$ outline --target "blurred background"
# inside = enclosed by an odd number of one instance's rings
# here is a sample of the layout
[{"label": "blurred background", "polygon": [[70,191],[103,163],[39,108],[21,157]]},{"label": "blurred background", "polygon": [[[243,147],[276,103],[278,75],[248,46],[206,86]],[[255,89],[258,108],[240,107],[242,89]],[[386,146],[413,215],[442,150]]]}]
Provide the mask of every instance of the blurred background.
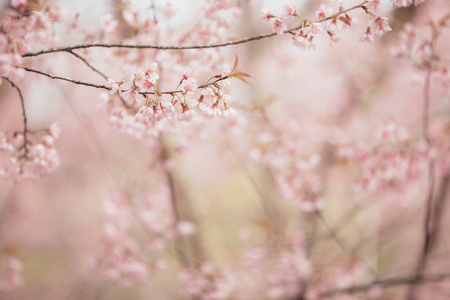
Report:
[{"label": "blurred background", "polygon": [[[58,122],[62,135],[54,142],[61,161],[56,171],[38,180],[0,180],[0,245],[4,258],[12,256],[21,260],[23,285],[0,291],[0,299],[252,299],[305,299],[321,292],[371,282],[378,279],[415,276],[422,252],[429,179],[429,156],[434,158],[434,199],[441,199],[438,232],[427,258],[425,273],[438,274],[449,272],[448,204],[449,96],[444,79],[432,76],[429,133],[433,146],[428,150],[422,135],[425,71],[415,67],[412,61],[395,59],[391,54],[401,41],[400,33],[407,22],[417,26],[425,38],[432,35],[427,23],[439,20],[450,11],[450,2],[443,0],[429,0],[417,7],[397,8],[386,0],[378,14],[389,18],[392,31],[370,44],[359,41],[370,19],[361,8],[348,14],[359,19],[358,25],[339,31],[340,41],[332,44],[326,32],[315,39],[315,49],[306,50],[294,45],[289,34],[224,48],[182,51],[128,50],[97,48],[76,51],[110,78],[123,81],[147,63],[158,62],[159,91],[175,90],[185,67],[191,67],[199,84],[231,67],[237,54],[239,58],[239,69],[251,75],[248,85],[234,79],[225,91],[233,98],[229,105],[237,110],[235,118],[202,118],[188,122],[168,122],[142,129],[107,107],[118,107],[119,100],[101,90],[28,73],[17,84],[22,88],[29,128],[37,130]],[[168,1],[79,1],[43,1],[42,5],[59,9],[60,21],[50,24],[52,37],[29,45],[28,51],[95,41],[137,44],[208,44],[271,32],[271,25],[260,20],[261,9],[267,6],[274,15],[282,15],[284,4],[294,4],[299,15],[312,19],[322,2],[337,10],[337,3],[328,1],[202,1],[170,1],[176,14],[167,13]],[[103,85],[107,81],[70,53],[53,53],[24,59],[22,65],[69,78]],[[15,90],[5,80],[0,87],[0,132],[20,131],[23,125],[20,101]],[[372,286],[341,299],[406,299],[411,286]],[[440,281],[422,285],[414,292],[419,299],[449,299],[449,284]],[[447,63],[448,31],[442,30],[434,53]],[[118,23],[116,31],[109,32],[101,25],[104,14],[111,14]],[[125,10],[135,13],[134,23],[127,21]],[[9,11],[9,1],[1,1],[3,11]],[[345,8],[355,5],[358,1],[344,1]],[[216,8],[226,11],[222,16],[213,13]],[[132,119],[135,113],[120,109]],[[197,272],[206,274],[203,284]],[[290,27],[299,24],[289,20]]]}]

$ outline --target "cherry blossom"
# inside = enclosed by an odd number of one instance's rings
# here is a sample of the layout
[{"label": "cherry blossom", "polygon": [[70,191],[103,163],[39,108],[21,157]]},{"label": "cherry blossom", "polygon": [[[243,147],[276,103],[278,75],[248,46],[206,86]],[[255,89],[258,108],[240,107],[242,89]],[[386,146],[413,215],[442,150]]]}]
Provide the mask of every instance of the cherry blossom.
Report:
[{"label": "cherry blossom", "polygon": [[26,9],[27,5],[27,0],[11,0],[11,6],[21,11],[24,11]]},{"label": "cherry blossom", "polygon": [[370,28],[367,28],[366,32],[360,37],[360,41],[365,42],[370,42],[374,43],[375,42],[374,35],[371,31]]},{"label": "cherry blossom", "polygon": [[193,94],[193,93],[197,88],[197,81],[195,78],[191,77],[187,78],[189,79],[184,80],[182,84],[181,85],[181,90],[186,94]]},{"label": "cherry blossom", "polygon": [[286,20],[290,19],[292,17],[297,15],[296,9],[294,5],[290,4],[291,5],[285,5],[284,7],[284,11],[282,15],[282,18]]},{"label": "cherry blossom", "polygon": [[229,117],[237,114],[236,110],[232,108],[231,108],[228,107],[224,109],[223,114],[225,117]]},{"label": "cherry blossom", "polygon": [[188,107],[188,105],[184,105],[183,107],[182,105],[182,113],[180,114],[178,114],[178,120],[181,121],[189,121],[194,117],[196,116],[196,112]]},{"label": "cherry blossom", "polygon": [[367,7],[374,10],[374,11],[378,11],[380,9],[381,5],[381,0],[369,0],[367,4]]},{"label": "cherry blossom", "polygon": [[120,87],[122,83],[123,82],[118,82],[112,79],[108,79],[107,84],[106,82],[106,87],[110,88],[110,93],[113,94],[118,93],[116,92],[120,91]]},{"label": "cherry blossom", "polygon": [[106,31],[107,32],[114,32],[116,29],[118,25],[118,21],[114,19],[113,15],[111,14],[104,14],[101,19],[101,23],[102,29]]},{"label": "cherry blossom", "polygon": [[279,35],[283,34],[287,29],[287,26],[283,20],[275,17],[273,18],[270,19],[270,20],[272,27],[272,31],[277,33]]},{"label": "cherry blossom", "polygon": [[189,79],[192,75],[193,70],[190,68],[188,67],[187,66],[183,72],[183,80],[185,80]]},{"label": "cherry blossom", "polygon": [[261,11],[261,17],[264,21],[268,22],[273,16],[268,8],[263,8]]},{"label": "cherry blossom", "polygon": [[136,119],[142,122],[147,122],[154,121],[155,119],[155,114],[154,107],[149,105],[145,105],[141,107],[135,116]]},{"label": "cherry blossom", "polygon": [[170,1],[165,7],[164,12],[165,16],[169,18],[173,17],[174,16],[179,12],[179,8],[171,3]]},{"label": "cherry blossom", "polygon": [[369,22],[369,26],[372,33],[376,36],[381,36],[386,32],[388,32],[392,30],[389,25],[388,22],[387,18],[383,17],[376,17]]},{"label": "cherry blossom", "polygon": [[315,14],[317,19],[323,19],[327,17],[332,14],[332,8],[325,5],[326,4],[321,4],[318,10],[317,10]]},{"label": "cherry blossom", "polygon": [[312,36],[319,35],[323,30],[323,26],[319,23],[311,23],[310,26],[310,33]]}]

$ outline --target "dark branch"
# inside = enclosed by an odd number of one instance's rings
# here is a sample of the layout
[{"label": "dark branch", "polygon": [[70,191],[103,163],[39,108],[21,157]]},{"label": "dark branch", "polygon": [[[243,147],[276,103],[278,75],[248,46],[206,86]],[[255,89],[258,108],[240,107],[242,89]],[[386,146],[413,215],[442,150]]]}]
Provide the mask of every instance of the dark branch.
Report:
[{"label": "dark branch", "polygon": [[[276,36],[276,33],[266,33],[268,34],[263,34],[238,40],[214,44],[198,45],[172,46],[148,45],[117,44],[97,43],[89,43],[70,46],[56,47],[33,52],[27,52],[21,55],[24,57],[32,57],[50,53],[63,52],[67,52],[78,49],[97,48],[117,48],[140,49],[174,50],[183,50],[200,49],[217,48],[231,46],[268,38]],[[348,9],[341,11],[329,17],[314,21],[319,23],[334,19],[335,19],[341,15],[355,9],[362,8],[367,1],[361,3]],[[303,24],[287,30],[286,33],[293,34],[293,32],[303,27],[308,27],[310,24]]]},{"label": "dark branch", "polygon": [[108,79],[108,75],[107,77],[105,74],[94,67],[82,56],[75,52],[71,50],[66,51],[79,59],[83,62],[92,70],[101,76],[106,80]]},{"label": "dark branch", "polygon": [[21,102],[22,109],[23,115],[23,122],[24,126],[23,131],[24,140],[23,145],[24,149],[24,153],[23,157],[27,158],[28,152],[28,147],[27,136],[28,130],[27,119],[26,115],[25,108],[24,98],[20,88],[12,81],[9,78],[5,77],[1,77],[10,83],[12,87],[16,89],[19,95]]},{"label": "dark branch", "polygon": [[[31,72],[48,77],[52,79],[55,79],[70,82],[75,84],[80,85],[102,89],[110,91],[112,89],[104,85],[95,84],[87,82],[72,79],[65,77],[54,75],[38,70],[33,69],[26,67],[19,67],[26,71]],[[212,82],[203,84],[198,86],[198,89],[207,88],[205,87],[211,86],[219,82],[229,78],[230,77],[223,77],[216,80]],[[174,90],[172,91],[168,91],[158,92],[158,94],[162,94],[171,95],[184,92],[181,90]],[[153,91],[147,91],[143,92],[138,92],[143,95],[150,94],[157,94]],[[125,92],[127,90],[121,90],[121,92]]]},{"label": "dark branch", "polygon": [[383,287],[387,287],[403,285],[409,285],[424,284],[430,282],[437,282],[449,279],[450,278],[450,274],[440,274],[436,275],[425,275],[418,279],[416,276],[411,277],[397,278],[393,278],[376,280],[366,284],[356,285],[344,288],[326,291],[321,293],[319,297],[326,297],[324,298],[332,297],[339,294],[348,293],[352,293],[366,291],[371,288],[378,286]]}]

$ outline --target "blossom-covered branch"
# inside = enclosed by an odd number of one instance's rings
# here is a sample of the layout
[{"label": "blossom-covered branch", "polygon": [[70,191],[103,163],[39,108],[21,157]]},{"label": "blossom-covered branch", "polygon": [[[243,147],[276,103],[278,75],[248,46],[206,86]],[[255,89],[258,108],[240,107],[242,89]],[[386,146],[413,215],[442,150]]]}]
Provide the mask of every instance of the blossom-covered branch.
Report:
[{"label": "blossom-covered branch", "polygon": [[[48,73],[38,70],[26,67],[17,67],[25,70],[25,71],[34,73],[54,79],[59,80],[70,82],[74,84],[79,85],[91,87],[110,91],[113,89],[106,85],[96,84],[73,79]],[[181,93],[183,93],[183,90],[172,90],[168,91],[141,91],[137,93],[144,95],[153,95],[158,94],[171,95]],[[219,78],[209,83],[205,83],[198,86],[197,89],[202,89],[215,84],[219,82],[227,79],[227,77]],[[120,92],[126,92],[127,90],[121,88]]]},{"label": "blossom-covered branch", "polygon": [[[199,45],[168,46],[158,45],[139,45],[125,44],[91,43],[68,46],[58,47],[51,48],[33,52],[26,52],[22,54],[22,57],[33,57],[51,53],[63,52],[67,52],[78,49],[99,48],[114,48],[137,49],[175,50],[186,50],[199,49],[218,48],[232,46],[277,36],[276,32],[269,33],[222,43]],[[350,8],[342,10],[330,16],[311,22],[306,22],[292,28],[286,30],[286,33],[290,33],[299,30],[299,29],[308,27],[313,23],[321,23],[329,20],[336,19],[341,15],[356,9],[363,8],[368,1],[363,1],[363,2]]]}]

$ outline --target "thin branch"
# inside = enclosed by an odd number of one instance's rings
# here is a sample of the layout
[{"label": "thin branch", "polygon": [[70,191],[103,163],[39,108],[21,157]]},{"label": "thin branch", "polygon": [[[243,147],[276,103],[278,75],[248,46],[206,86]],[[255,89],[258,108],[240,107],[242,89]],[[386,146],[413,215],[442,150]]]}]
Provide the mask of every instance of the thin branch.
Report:
[{"label": "thin branch", "polygon": [[[109,77],[102,72],[96,68],[91,64],[82,56],[75,52],[71,50],[67,52],[73,55],[79,59],[83,62],[92,70],[101,76],[102,76],[106,81]],[[129,109],[130,107],[126,102],[121,95],[118,95],[122,104],[125,108]]]},{"label": "thin branch", "polygon": [[104,85],[99,85],[87,82],[80,81],[60,76],[50,74],[39,70],[33,69],[27,67],[23,67],[19,66],[19,68],[21,68],[28,72],[32,72],[38,74],[54,79],[61,80],[73,83],[78,85],[82,85],[101,89],[110,90],[112,89]]},{"label": "thin branch", "polygon": [[433,244],[442,227],[441,224],[442,216],[445,210],[444,207],[444,202],[448,194],[450,182],[450,171],[447,171],[441,178],[440,186],[439,190],[436,195],[435,202],[436,203],[435,207],[433,227],[434,234],[432,242]]},{"label": "thin branch", "polygon": [[402,285],[409,285],[424,284],[428,282],[437,282],[445,280],[450,279],[450,275],[448,272],[447,274],[427,275],[422,276],[421,278],[417,278],[416,276],[395,278],[383,279],[376,280],[366,284],[356,285],[344,288],[326,291],[320,294],[320,297],[326,297],[324,298],[332,297],[339,294],[366,291],[371,288],[377,286],[384,287],[388,287]]},{"label": "thin branch", "polygon": [[23,132],[24,140],[23,145],[24,149],[24,153],[23,157],[27,159],[28,151],[28,145],[27,136],[28,130],[27,119],[26,115],[25,108],[24,98],[20,88],[12,81],[9,78],[5,77],[1,77],[10,83],[12,87],[16,89],[19,95],[21,102],[22,109],[23,115]]},{"label": "thin branch", "polygon": [[[439,209],[434,202],[435,176],[435,170],[433,158],[430,155],[428,165],[428,187],[425,202],[426,200],[426,213],[424,223],[424,232],[425,232],[421,255],[420,255],[415,276],[420,279],[426,267],[427,259],[432,247],[432,241],[437,230],[437,226],[433,226],[435,211]],[[438,29],[432,24],[432,36],[430,44],[431,53],[428,63],[428,70],[424,86],[422,117],[422,133],[429,149],[431,149],[431,142],[429,136],[429,120],[431,96],[431,78],[433,70],[433,60],[435,56],[435,47],[439,34]],[[415,294],[415,287],[413,283],[406,298],[411,300],[416,299]]]},{"label": "thin branch", "polygon": [[[75,84],[80,85],[102,89],[110,91],[112,89],[104,85],[95,84],[87,82],[76,80],[70,78],[54,75],[38,70],[25,67],[18,66],[26,71],[31,72],[45,76],[54,79],[70,82]],[[229,78],[230,77],[222,77],[212,82],[203,84],[198,86],[198,89],[202,89],[215,84],[219,82]],[[158,91],[158,94],[162,94],[171,95],[184,92],[181,90],[173,90],[171,91],[164,91],[162,92]],[[144,95],[149,94],[156,94],[156,92],[148,91],[143,92],[138,93]],[[120,91],[122,92],[128,91],[124,89]]]},{"label": "thin branch", "polygon": [[203,20],[206,13],[210,11],[212,7],[214,7],[216,4],[217,0],[213,1],[212,1],[207,8],[202,13],[188,31],[183,34],[181,38],[178,39],[178,43],[179,45],[183,43],[189,36],[193,31],[193,30],[199,26],[201,21]]},{"label": "thin branch", "polygon": [[373,273],[376,274],[377,272],[376,268],[365,259],[362,257],[358,257],[358,255],[356,255],[355,250],[348,249],[348,248],[344,243],[337,235],[337,234],[334,229],[329,226],[321,212],[316,210],[315,213],[316,216],[330,236],[332,237],[343,252],[351,255],[361,260],[365,263],[368,268],[370,268]]},{"label": "thin branch", "polygon": [[92,70],[101,76],[106,80],[108,79],[108,76],[107,76],[102,72],[97,69],[93,66],[82,56],[75,52],[71,50],[66,51],[79,59],[83,62]]},{"label": "thin branch", "polygon": [[[118,44],[96,43],[91,43],[69,46],[55,47],[34,52],[27,52],[21,55],[23,57],[32,57],[50,53],[63,52],[71,51],[76,49],[97,48],[117,48],[140,49],[174,50],[206,49],[211,48],[217,48],[231,46],[268,38],[276,36],[278,34],[273,32],[271,33],[263,34],[238,40],[220,43],[200,45],[171,46],[149,45]],[[365,1],[348,9],[341,11],[326,18],[314,21],[315,22],[319,23],[338,18],[339,16],[348,12],[359,8],[363,8],[367,1]],[[309,23],[307,24],[302,24],[287,30],[285,33],[293,34],[293,32],[302,28],[308,27]]]}]

